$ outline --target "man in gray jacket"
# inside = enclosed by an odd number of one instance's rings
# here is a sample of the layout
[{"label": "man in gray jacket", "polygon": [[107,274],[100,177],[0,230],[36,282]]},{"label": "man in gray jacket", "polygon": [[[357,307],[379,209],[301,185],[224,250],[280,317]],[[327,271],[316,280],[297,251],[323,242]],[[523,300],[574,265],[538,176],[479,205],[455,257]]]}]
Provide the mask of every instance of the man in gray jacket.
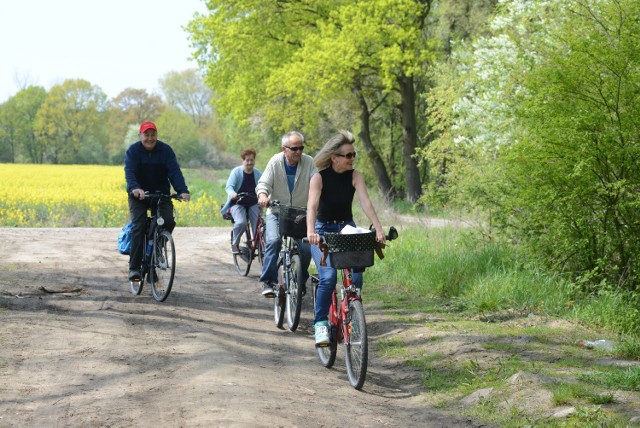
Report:
[{"label": "man in gray jacket", "polygon": [[[256,187],[259,205],[264,208],[268,208],[266,214],[266,246],[261,275],[259,279],[262,283],[262,295],[269,298],[275,297],[274,286],[277,282],[277,261],[282,242],[279,231],[278,218],[279,212],[278,207],[268,207],[270,200],[278,200],[281,204],[299,207],[303,207],[307,205],[310,177],[318,171],[311,156],[303,154],[304,144],[304,137],[300,132],[292,131],[285,134],[282,139],[282,153],[278,153],[270,159]],[[308,273],[308,269],[311,259],[309,243],[298,242],[303,270],[304,280],[301,287],[303,292]]]}]

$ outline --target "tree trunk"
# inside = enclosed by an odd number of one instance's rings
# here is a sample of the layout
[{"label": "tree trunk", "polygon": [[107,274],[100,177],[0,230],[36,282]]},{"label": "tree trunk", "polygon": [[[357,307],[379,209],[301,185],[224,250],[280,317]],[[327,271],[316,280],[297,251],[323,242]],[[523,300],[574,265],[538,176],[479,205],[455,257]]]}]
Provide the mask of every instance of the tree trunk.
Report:
[{"label": "tree trunk", "polygon": [[370,129],[370,119],[371,113],[369,110],[367,102],[362,93],[356,89],[355,92],[360,108],[360,116],[361,128],[359,137],[363,144],[364,148],[371,163],[377,180],[379,189],[385,201],[390,202],[395,198],[396,193],[383,161],[380,155],[374,146],[371,140]]},{"label": "tree trunk", "polygon": [[418,200],[422,193],[421,183],[417,160],[414,156],[417,148],[417,131],[416,120],[415,97],[415,91],[413,77],[409,76],[402,76],[398,78],[401,95],[401,111],[403,131],[403,158],[405,166],[405,176],[407,189],[406,196],[407,201],[414,203]]}]

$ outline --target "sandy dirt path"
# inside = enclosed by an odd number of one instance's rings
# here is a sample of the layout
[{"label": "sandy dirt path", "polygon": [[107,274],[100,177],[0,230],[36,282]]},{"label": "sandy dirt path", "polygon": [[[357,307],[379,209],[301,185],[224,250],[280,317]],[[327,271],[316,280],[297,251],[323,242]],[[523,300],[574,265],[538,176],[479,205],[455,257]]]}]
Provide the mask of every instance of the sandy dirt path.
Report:
[{"label": "sandy dirt path", "polygon": [[259,265],[253,265],[248,278],[237,275],[228,250],[228,228],[178,228],[175,232],[177,267],[174,290],[164,303],[154,301],[147,286],[139,297],[130,295],[126,279],[128,258],[115,251],[117,229],[33,229],[1,228],[0,241],[0,427],[27,426],[108,426],[112,427],[155,426],[295,427],[384,426],[472,427],[480,425],[464,419],[456,420],[425,404],[419,394],[420,377],[417,372],[377,356],[374,342],[395,332],[382,311],[366,307],[370,332],[370,367],[363,391],[353,390],[346,377],[342,348],[334,368],[326,370],[317,360],[312,339],[310,298],[306,297],[300,328],[294,333],[274,327],[271,301],[261,297],[258,279]]}]

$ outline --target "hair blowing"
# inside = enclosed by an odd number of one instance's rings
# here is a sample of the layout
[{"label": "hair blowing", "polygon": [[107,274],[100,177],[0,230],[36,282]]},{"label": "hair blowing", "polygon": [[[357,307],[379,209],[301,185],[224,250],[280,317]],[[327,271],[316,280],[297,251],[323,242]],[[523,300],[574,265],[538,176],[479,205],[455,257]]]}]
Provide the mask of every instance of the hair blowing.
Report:
[{"label": "hair blowing", "polygon": [[355,139],[352,133],[346,130],[340,130],[339,133],[329,139],[316,155],[314,159],[314,162],[318,170],[327,169],[331,164],[331,155],[340,154],[340,147],[346,144],[354,144]]}]

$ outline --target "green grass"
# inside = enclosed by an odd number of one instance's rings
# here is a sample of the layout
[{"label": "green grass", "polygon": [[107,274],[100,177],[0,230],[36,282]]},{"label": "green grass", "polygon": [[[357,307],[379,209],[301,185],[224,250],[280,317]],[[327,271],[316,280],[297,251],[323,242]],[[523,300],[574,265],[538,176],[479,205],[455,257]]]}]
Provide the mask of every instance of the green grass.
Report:
[{"label": "green grass", "polygon": [[570,289],[558,281],[535,270],[522,267],[511,249],[503,246],[482,244],[460,230],[450,228],[438,229],[408,228],[401,231],[399,241],[391,242],[385,252],[386,258],[367,271],[367,284],[384,284],[387,288],[375,288],[376,295],[390,307],[409,304],[408,309],[421,309],[428,300],[437,305],[447,304],[454,308],[480,312],[490,312],[508,309],[554,313],[563,312],[566,307]]},{"label": "green grass", "polygon": [[[436,336],[421,335],[419,340],[402,336],[387,336],[376,341],[376,351],[387,357],[403,359],[403,363],[420,371],[423,386],[432,405],[449,408],[462,398],[482,388],[495,388],[490,397],[464,410],[464,414],[502,427],[541,426],[573,427],[594,426],[627,426],[628,419],[605,408],[616,403],[614,390],[638,391],[640,387],[640,367],[625,368],[594,363],[594,359],[605,357],[640,359],[639,301],[631,295],[609,290],[596,296],[581,295],[575,286],[532,263],[526,263],[514,248],[475,239],[472,231],[447,228],[406,227],[400,231],[400,237],[385,249],[385,260],[379,260],[365,272],[365,297],[367,302],[374,302],[399,323],[438,332]],[[549,420],[545,416],[514,408],[505,411],[502,405],[509,400],[509,378],[518,371],[542,376],[539,387],[548,390],[554,406],[575,406],[576,412],[561,420]],[[612,351],[597,349],[589,350],[576,345],[580,339],[610,338],[616,345]],[[455,356],[455,345],[446,343],[444,336],[464,342],[467,336],[477,350]],[[556,382],[545,382],[546,377],[553,378]]]},{"label": "green grass", "polygon": [[406,357],[407,353],[406,344],[404,340],[396,336],[394,336],[387,338],[383,338],[377,341],[376,342],[376,348],[378,352],[387,357]]},{"label": "green grass", "polygon": [[577,400],[585,400],[593,404],[609,404],[614,402],[613,395],[610,393],[599,394],[595,392],[587,385],[576,383],[560,383],[552,386],[553,402],[556,406],[567,405],[575,405]]},{"label": "green grass", "polygon": [[593,372],[581,375],[580,379],[591,384],[602,386],[609,388],[615,388],[632,391],[640,391],[640,367],[607,367]]},{"label": "green grass", "polygon": [[207,194],[212,196],[223,204],[225,201],[227,196],[224,189],[230,172],[230,170],[189,169],[185,169],[183,172],[193,197],[198,197],[203,194]]},{"label": "green grass", "polygon": [[390,243],[385,250],[385,260],[379,260],[365,272],[365,285],[368,299],[382,302],[383,308],[391,311],[454,312],[478,315],[487,319],[532,314],[569,318],[593,327],[608,330],[621,346],[617,348],[627,357],[640,358],[640,298],[619,292],[607,291],[595,297],[578,295],[574,286],[559,276],[555,276],[532,264],[522,262],[514,249],[505,245],[483,242],[467,231],[451,228],[439,228],[407,227],[400,231],[399,239]]}]

